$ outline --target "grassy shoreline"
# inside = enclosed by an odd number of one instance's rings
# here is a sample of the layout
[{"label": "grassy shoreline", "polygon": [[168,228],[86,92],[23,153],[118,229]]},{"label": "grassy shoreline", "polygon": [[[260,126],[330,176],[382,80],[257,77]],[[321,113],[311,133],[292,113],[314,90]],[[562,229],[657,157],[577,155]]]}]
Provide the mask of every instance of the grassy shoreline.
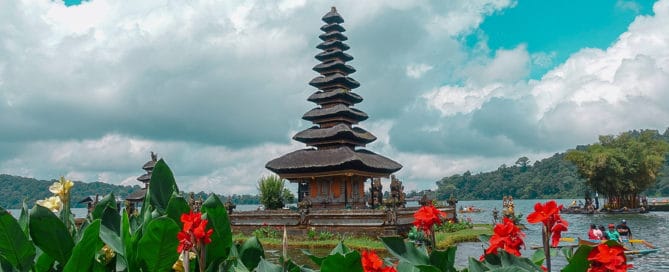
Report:
[{"label": "grassy shoreline", "polygon": [[[437,249],[443,249],[461,242],[474,242],[479,241],[478,236],[484,234],[492,235],[492,226],[489,224],[475,224],[473,228],[448,233],[444,232],[436,232]],[[385,250],[384,246],[378,238],[372,237],[346,237],[342,240],[346,246],[358,250],[366,249],[369,250]],[[336,246],[340,240],[336,238],[325,240],[297,240],[288,238],[288,247],[313,248],[332,248]],[[259,237],[261,244],[270,248],[280,248],[282,245],[282,238],[275,238]],[[242,242],[250,237],[239,234],[235,234],[232,239],[236,242]]]}]

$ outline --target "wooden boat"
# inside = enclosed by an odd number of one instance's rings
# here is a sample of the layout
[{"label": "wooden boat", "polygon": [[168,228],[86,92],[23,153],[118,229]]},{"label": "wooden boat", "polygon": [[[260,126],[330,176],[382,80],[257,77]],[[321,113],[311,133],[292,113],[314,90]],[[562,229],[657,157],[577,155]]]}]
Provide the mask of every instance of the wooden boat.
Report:
[{"label": "wooden boat", "polygon": [[459,212],[457,213],[478,213],[483,211],[482,209],[471,206],[469,207],[463,207],[457,211]]},{"label": "wooden boat", "polygon": [[665,211],[663,212],[669,211],[669,203],[655,203],[657,204],[652,204],[648,205],[650,211]]},{"label": "wooden boat", "polygon": [[[650,243],[644,240],[636,239],[630,239],[623,243],[629,243],[630,246],[633,247],[636,245],[641,245],[645,246],[645,249],[638,249],[625,247],[625,255],[644,255],[652,253],[655,253],[659,251],[659,249]],[[562,245],[562,247],[576,247],[580,245],[596,246],[605,240],[594,240],[575,238],[564,237],[559,240],[565,242],[577,242],[577,244]]]}]

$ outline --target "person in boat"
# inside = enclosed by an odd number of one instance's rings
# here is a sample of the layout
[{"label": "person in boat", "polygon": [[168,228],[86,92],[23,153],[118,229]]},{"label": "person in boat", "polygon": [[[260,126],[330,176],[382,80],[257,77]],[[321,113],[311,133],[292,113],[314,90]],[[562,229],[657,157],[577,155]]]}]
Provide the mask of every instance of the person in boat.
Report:
[{"label": "person in boat", "polygon": [[612,240],[622,243],[621,237],[617,230],[615,229],[615,225],[611,223],[611,224],[608,225],[608,229],[606,232],[606,234],[608,238],[608,240]]},{"label": "person in boat", "polygon": [[598,228],[600,234],[601,232],[600,240],[607,240],[609,239],[606,233],[606,230],[604,226],[603,225],[599,225]]},{"label": "person in boat", "polygon": [[588,239],[591,240],[601,240],[602,233],[601,232],[594,223],[590,225],[590,229],[588,232]]},{"label": "person in boat", "polygon": [[632,233],[629,227],[627,226],[626,221],[624,218],[619,225],[615,227],[617,231],[620,235],[622,240],[627,241],[630,239],[632,239]]}]

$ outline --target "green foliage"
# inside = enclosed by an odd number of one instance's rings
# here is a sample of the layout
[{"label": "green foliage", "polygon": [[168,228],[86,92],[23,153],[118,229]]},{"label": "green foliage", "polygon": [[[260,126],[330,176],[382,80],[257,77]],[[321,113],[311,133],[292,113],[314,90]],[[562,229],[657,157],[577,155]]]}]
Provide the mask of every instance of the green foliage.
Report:
[{"label": "green foliage", "polygon": [[52,212],[48,209],[38,205],[36,205],[31,209],[29,223],[30,235],[35,245],[52,258],[62,264],[66,264],[70,257],[74,246],[74,241],[71,235],[68,231],[64,223]]},{"label": "green foliage", "polygon": [[0,208],[0,259],[6,260],[10,265],[20,271],[27,271],[32,265],[36,253],[35,248],[26,235],[17,221],[4,209]]},{"label": "green foliage", "polygon": [[500,199],[505,195],[511,195],[515,198],[520,199],[582,197],[584,188],[583,179],[578,176],[575,166],[564,159],[564,153],[557,153],[551,157],[530,164],[526,157],[520,157],[514,166],[501,165],[496,171],[474,174],[468,171],[464,173],[442,178],[437,183],[437,199],[446,200],[453,194],[461,200],[482,199]]},{"label": "green foliage", "polygon": [[269,225],[265,225],[263,226],[258,228],[253,231],[253,236],[260,238],[278,238],[280,235],[280,230],[274,227],[268,226]]},{"label": "green foliage", "polygon": [[579,174],[586,179],[586,183],[588,187],[605,195],[609,201],[608,206],[615,209],[624,207],[635,208],[639,207],[638,196],[644,191],[654,184],[665,162],[665,158],[669,149],[669,144],[660,137],[656,130],[644,130],[637,133],[627,132],[623,133],[618,136],[600,136],[599,142],[581,149],[570,150],[567,154],[566,159],[572,162],[577,166]]},{"label": "green foliage", "polygon": [[259,197],[260,201],[265,207],[267,209],[278,209],[283,208],[286,202],[284,198],[285,191],[284,182],[281,178],[275,175],[271,175],[266,177],[261,178],[258,182]]},{"label": "green foliage", "polygon": [[160,217],[151,221],[148,225],[147,230],[139,241],[138,247],[142,249],[138,251],[138,258],[145,268],[149,271],[165,271],[169,270],[179,257],[176,249],[179,243],[176,238],[177,234],[180,230],[179,226],[171,219],[167,217]]},{"label": "green foliage", "polygon": [[[588,172],[580,173],[576,165],[585,163],[585,159],[572,154],[570,161],[565,158],[567,153],[557,153],[552,156],[532,164],[528,158],[523,156],[516,161],[514,166],[501,165],[496,171],[474,174],[468,171],[464,173],[442,178],[438,182],[437,199],[446,200],[452,193],[462,200],[481,199],[499,199],[504,195],[511,195],[518,199],[555,198],[580,198],[589,186],[586,183]],[[602,136],[601,140],[608,144],[621,149],[615,152],[599,147],[592,147],[603,143],[587,146],[580,146],[568,153],[579,153],[591,148],[599,153],[597,160],[598,164],[591,165],[593,170],[594,165],[598,165],[603,173],[607,172],[611,175],[622,175],[620,179],[628,180],[623,182],[617,182],[623,185],[630,185],[628,181],[632,179],[638,180],[638,184],[625,188],[636,191],[637,195],[644,192],[650,196],[669,195],[669,154],[666,150],[662,152],[662,142],[669,143],[669,127],[662,135],[654,130],[643,130],[626,132],[617,137],[609,136]],[[632,201],[632,197],[628,197],[626,201]],[[637,143],[627,142],[633,139]],[[623,174],[624,170],[631,174]],[[623,141],[618,140],[623,135]]]},{"label": "green foliage", "polygon": [[436,226],[435,230],[437,231],[450,233],[455,232],[462,230],[469,229],[473,228],[473,224],[469,222],[461,222],[457,223],[445,222],[443,224]]},{"label": "green foliage", "polygon": [[206,246],[206,259],[210,264],[210,266],[217,267],[228,256],[232,246],[232,232],[229,217],[223,204],[215,194],[213,194],[206,199],[201,208],[209,222],[208,224],[214,231],[211,237],[212,242]]},{"label": "green foliage", "polygon": [[100,229],[101,225],[101,221],[98,219],[86,227],[83,233],[82,239],[77,243],[73,250],[72,256],[68,261],[64,268],[64,272],[90,271],[95,262],[95,252],[103,246],[102,242],[99,238]]},{"label": "green foliage", "polygon": [[[48,188],[55,180],[48,181],[9,175],[4,174],[0,174],[0,207],[9,208],[20,208],[24,200],[28,203],[35,203],[36,200],[43,199],[52,195],[48,190],[36,190],[36,188]],[[70,197],[73,207],[86,207],[78,202],[89,196],[94,196],[97,194],[112,193],[123,198],[140,189],[139,185],[133,186],[123,186],[100,182],[88,182],[74,181],[76,190],[72,192]]]},{"label": "green foliage", "polygon": [[151,180],[149,183],[149,189],[147,193],[150,195],[150,202],[153,207],[162,212],[168,207],[168,203],[172,195],[179,192],[172,172],[163,159],[159,159],[156,163],[152,171]]}]

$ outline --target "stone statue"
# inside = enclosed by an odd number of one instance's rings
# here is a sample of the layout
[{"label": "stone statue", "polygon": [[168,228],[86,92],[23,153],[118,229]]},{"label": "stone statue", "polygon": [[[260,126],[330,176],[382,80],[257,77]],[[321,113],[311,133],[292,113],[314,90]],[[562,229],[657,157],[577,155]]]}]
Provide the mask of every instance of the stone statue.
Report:
[{"label": "stone statue", "polygon": [[458,201],[454,196],[452,193],[447,201],[448,206],[455,207],[458,202]]},{"label": "stone statue", "polygon": [[228,197],[227,201],[224,203],[224,207],[225,207],[228,213],[228,214],[232,214],[233,211],[236,207],[236,205],[232,202],[231,197]]},{"label": "stone statue", "polygon": [[397,179],[394,175],[391,175],[390,192],[390,198],[392,199],[392,203],[398,206],[404,207],[406,203],[405,198],[405,193],[403,192],[404,188],[401,181]]},{"label": "stone statue", "polygon": [[382,190],[382,185],[380,179],[381,178],[374,178],[371,185],[370,190],[370,196],[369,205],[373,208],[382,204],[383,195]]},{"label": "stone statue", "polygon": [[425,193],[420,199],[418,202],[421,206],[427,206],[432,204],[432,199],[431,201]]}]

